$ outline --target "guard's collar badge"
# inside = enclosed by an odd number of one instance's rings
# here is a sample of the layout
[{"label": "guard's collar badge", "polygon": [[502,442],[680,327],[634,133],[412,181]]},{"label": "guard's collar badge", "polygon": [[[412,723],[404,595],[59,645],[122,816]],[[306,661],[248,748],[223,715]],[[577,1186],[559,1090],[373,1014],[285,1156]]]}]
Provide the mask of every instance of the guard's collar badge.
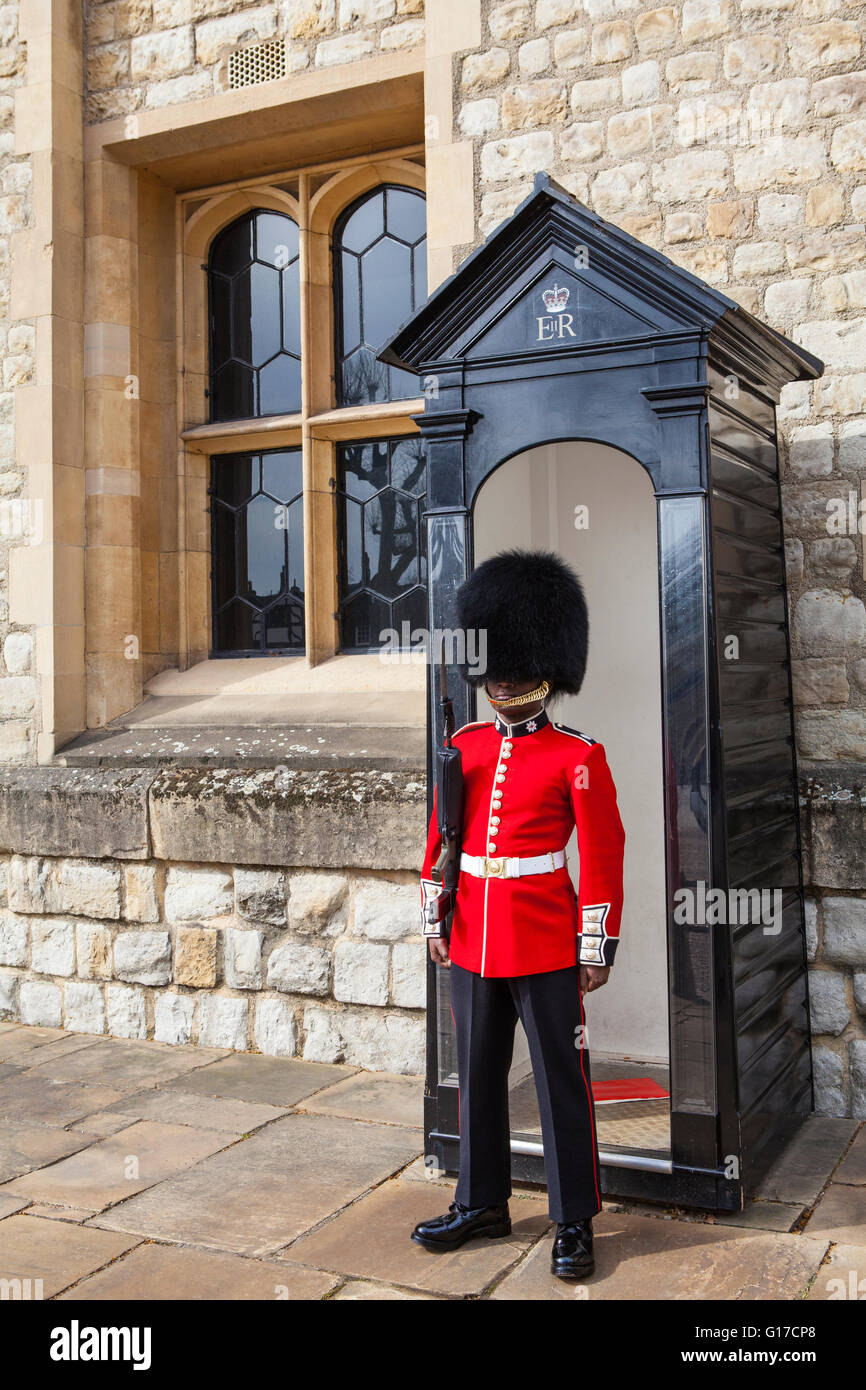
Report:
[{"label": "guard's collar badge", "polygon": [[533,734],[550,722],[549,718],[543,709],[540,713],[511,724],[507,723],[500,714],[496,714],[494,720],[494,726],[497,733],[510,739]]}]

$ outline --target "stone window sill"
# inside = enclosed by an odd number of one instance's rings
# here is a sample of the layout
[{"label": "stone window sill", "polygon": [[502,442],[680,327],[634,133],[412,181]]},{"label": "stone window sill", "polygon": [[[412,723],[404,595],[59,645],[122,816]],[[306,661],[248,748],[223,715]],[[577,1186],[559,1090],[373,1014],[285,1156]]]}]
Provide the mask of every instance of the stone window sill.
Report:
[{"label": "stone window sill", "polygon": [[146,767],[174,765],[208,766],[288,767],[297,770],[340,768],[413,771],[425,767],[425,664],[419,660],[383,660],[377,654],[339,655],[313,667],[302,657],[233,658],[201,661],[187,671],[165,670],[147,682],[144,702],[102,729],[88,731],[60,749],[53,762],[61,766]]}]

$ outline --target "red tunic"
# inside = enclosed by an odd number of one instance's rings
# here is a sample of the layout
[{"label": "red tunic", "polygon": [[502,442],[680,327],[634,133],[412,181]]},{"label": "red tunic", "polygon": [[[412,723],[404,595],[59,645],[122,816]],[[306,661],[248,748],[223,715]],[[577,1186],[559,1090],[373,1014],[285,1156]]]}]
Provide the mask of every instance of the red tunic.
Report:
[{"label": "red tunic", "polygon": [[[550,971],[574,965],[579,958],[582,963],[611,965],[618,944],[623,895],[624,831],[617,806],[616,791],[602,744],[552,721],[545,712],[510,726],[501,719],[464,725],[453,737],[462,754],[465,791],[462,852],[472,855],[530,857],[564,849],[576,824],[580,867],[577,897],[567,867],[517,878],[477,877],[463,868],[460,872],[449,947],[451,961],[482,976],[515,976]],[[441,849],[434,801],[421,877],[428,879]]]}]

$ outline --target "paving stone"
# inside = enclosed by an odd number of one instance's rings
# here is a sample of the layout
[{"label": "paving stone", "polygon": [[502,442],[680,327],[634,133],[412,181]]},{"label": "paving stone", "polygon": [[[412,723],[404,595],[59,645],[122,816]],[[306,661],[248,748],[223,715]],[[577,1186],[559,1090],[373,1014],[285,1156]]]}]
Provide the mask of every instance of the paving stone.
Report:
[{"label": "paving stone", "polygon": [[857,1128],[857,1120],[811,1115],[805,1119],[794,1138],[756,1187],[753,1195],[758,1198],[783,1202],[800,1202],[805,1205],[814,1202],[831,1175],[841,1154],[849,1143]]},{"label": "paving stone", "polygon": [[325,1113],[363,1120],[423,1128],[423,1077],[379,1073],[375,1074],[359,1073],[318,1092],[302,1104],[301,1109],[311,1113]]},{"label": "paving stone", "polygon": [[108,1263],[139,1243],[135,1237],[24,1215],[14,1215],[0,1223],[0,1266],[6,1279],[42,1279],[42,1298],[49,1298]]},{"label": "paving stone", "polygon": [[263,1255],[277,1250],[403,1166],[418,1153],[418,1134],[395,1126],[365,1125],[360,1133],[357,1123],[333,1117],[292,1114],[218,1155],[95,1218],[100,1226],[249,1255]]},{"label": "paving stone", "polygon": [[403,1301],[407,1300],[442,1301],[435,1295],[414,1290],[400,1289],[392,1286],[360,1280],[349,1280],[333,1295],[333,1300],[366,1301]]},{"label": "paving stone", "polygon": [[52,1129],[39,1125],[29,1125],[6,1121],[0,1126],[0,1182],[7,1182],[19,1176],[65,1157],[87,1146],[90,1140],[84,1136],[64,1129]]},{"label": "paving stone", "polygon": [[20,1065],[14,1066],[4,1063],[0,1065],[0,1081],[7,1079],[22,1069]]},{"label": "paving stone", "polygon": [[24,1070],[0,1084],[0,1118],[61,1127],[72,1124],[94,1111],[101,1110],[122,1098],[122,1091],[103,1085],[90,1085],[69,1081],[61,1081],[49,1076],[40,1076],[36,1070]]},{"label": "paving stone", "polygon": [[8,1217],[15,1213],[24,1209],[28,1204],[26,1199],[22,1199],[0,1193],[0,1221]]},{"label": "paving stone", "polygon": [[[447,1187],[453,1189],[455,1185],[455,1177],[435,1168],[426,1163],[423,1155],[405,1169],[399,1176],[399,1181],[412,1181],[424,1183],[433,1187]],[[514,1191],[518,1191],[515,1186]]]},{"label": "paving stone", "polygon": [[242,1300],[321,1300],[339,1282],[334,1276],[308,1269],[294,1269],[281,1262],[266,1262],[229,1254],[150,1244],[137,1247],[128,1256],[80,1283],[63,1295],[59,1301],[106,1300],[137,1301]]},{"label": "paving stone", "polygon": [[409,1238],[416,1222],[447,1210],[446,1194],[426,1192],[419,1184],[388,1182],[347,1209],[318,1230],[293,1243],[284,1253],[286,1259],[329,1269],[364,1279],[375,1279],[413,1289],[466,1297],[479,1294],[520,1259],[530,1244],[541,1237],[549,1226],[546,1198],[523,1198],[511,1204],[512,1235],[503,1239],[476,1238],[455,1251],[435,1253],[424,1250]]},{"label": "paving stone", "polygon": [[268,1057],[256,1054],[233,1055],[173,1082],[167,1089],[179,1089],[204,1095],[261,1102],[272,1105],[289,1106],[346,1076],[348,1068],[342,1066]]},{"label": "paving stone", "polygon": [[60,1056],[88,1047],[100,1041],[99,1037],[67,1033],[59,1029],[46,1029],[22,1026],[14,1033],[0,1035],[0,1059],[18,1065],[34,1065],[38,1053],[44,1056]]},{"label": "paving stone", "polygon": [[833,1174],[833,1182],[838,1183],[860,1185],[866,1184],[866,1125],[864,1125],[839,1167]]},{"label": "paving stone", "polygon": [[856,1186],[833,1182],[829,1186],[814,1210],[804,1228],[804,1233],[810,1237],[825,1237],[835,1242],[856,1245],[866,1245],[866,1187]]},{"label": "paving stone", "polygon": [[[90,1145],[79,1152],[50,1166],[18,1178],[4,1188],[6,1192],[25,1194],[33,1201],[46,1201],[52,1204],[86,1207],[95,1212],[161,1182],[231,1143],[232,1136],[183,1126],[141,1121],[121,1133]],[[130,1159],[135,1159],[134,1176],[130,1170]]]},{"label": "paving stone", "polygon": [[788,1232],[802,1213],[803,1203],[786,1203],[762,1201],[749,1201],[741,1212],[716,1214],[714,1224],[774,1231]]},{"label": "paving stone", "polygon": [[584,1283],[572,1284],[549,1274],[551,1240],[542,1240],[490,1295],[493,1300],[659,1300],[791,1300],[799,1297],[820,1265],[828,1244],[825,1240],[812,1240],[803,1236],[728,1229],[695,1222],[679,1222],[603,1210],[593,1221],[596,1270]]},{"label": "paving stone", "polygon": [[[84,1117],[69,1128],[75,1132],[95,1138],[103,1138],[119,1132],[133,1124],[141,1116],[125,1113],[114,1113],[113,1106],[111,1110],[98,1111]],[[126,1105],[132,1102],[132,1097],[124,1097],[119,1104]]]},{"label": "paving stone", "polygon": [[78,1207],[57,1206],[41,1203],[31,1203],[26,1206],[26,1214],[46,1219],[71,1222],[75,1224],[81,1224],[98,1213],[94,1209]]},{"label": "paving stone", "polygon": [[861,1301],[866,1299],[866,1245],[836,1244],[831,1250],[828,1258],[820,1268],[807,1296],[807,1301]]},{"label": "paving stone", "polygon": [[177,1090],[157,1089],[124,1099],[105,1114],[131,1123],[136,1119],[153,1119],[166,1123],[181,1124],[201,1129],[223,1131],[239,1138],[288,1113],[285,1108],[236,1100],[215,1098]]},{"label": "paving stone", "polygon": [[223,1050],[201,1051],[196,1048],[180,1048],[167,1044],[98,1037],[93,1047],[62,1057],[35,1058],[31,1075],[40,1073],[58,1080],[88,1083],[97,1081],[113,1086],[120,1092],[134,1090],[170,1081],[226,1055]]}]

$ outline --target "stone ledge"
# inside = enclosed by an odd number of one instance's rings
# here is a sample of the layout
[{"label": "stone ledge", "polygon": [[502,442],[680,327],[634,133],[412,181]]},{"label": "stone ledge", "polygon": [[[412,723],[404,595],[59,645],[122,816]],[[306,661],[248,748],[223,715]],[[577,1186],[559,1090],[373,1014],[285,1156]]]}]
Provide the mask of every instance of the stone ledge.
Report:
[{"label": "stone ledge", "polygon": [[130,859],[147,859],[150,854],[150,845],[147,794],[155,773],[137,768],[88,770],[56,767],[7,768],[0,779],[0,849],[21,854]]},{"label": "stone ledge", "polygon": [[9,768],[0,779],[0,851],[37,856],[168,860],[197,863],[242,863],[267,866],[323,868],[418,869],[426,833],[426,777],[422,769],[407,771],[331,769],[304,770],[271,764],[267,769],[186,768]]},{"label": "stone ledge", "polygon": [[369,770],[279,771],[273,769],[236,772],[223,769],[166,769],[154,779],[149,793],[150,821],[154,857],[197,862],[230,862],[297,867],[418,869],[426,831],[426,780],[423,775]]}]

